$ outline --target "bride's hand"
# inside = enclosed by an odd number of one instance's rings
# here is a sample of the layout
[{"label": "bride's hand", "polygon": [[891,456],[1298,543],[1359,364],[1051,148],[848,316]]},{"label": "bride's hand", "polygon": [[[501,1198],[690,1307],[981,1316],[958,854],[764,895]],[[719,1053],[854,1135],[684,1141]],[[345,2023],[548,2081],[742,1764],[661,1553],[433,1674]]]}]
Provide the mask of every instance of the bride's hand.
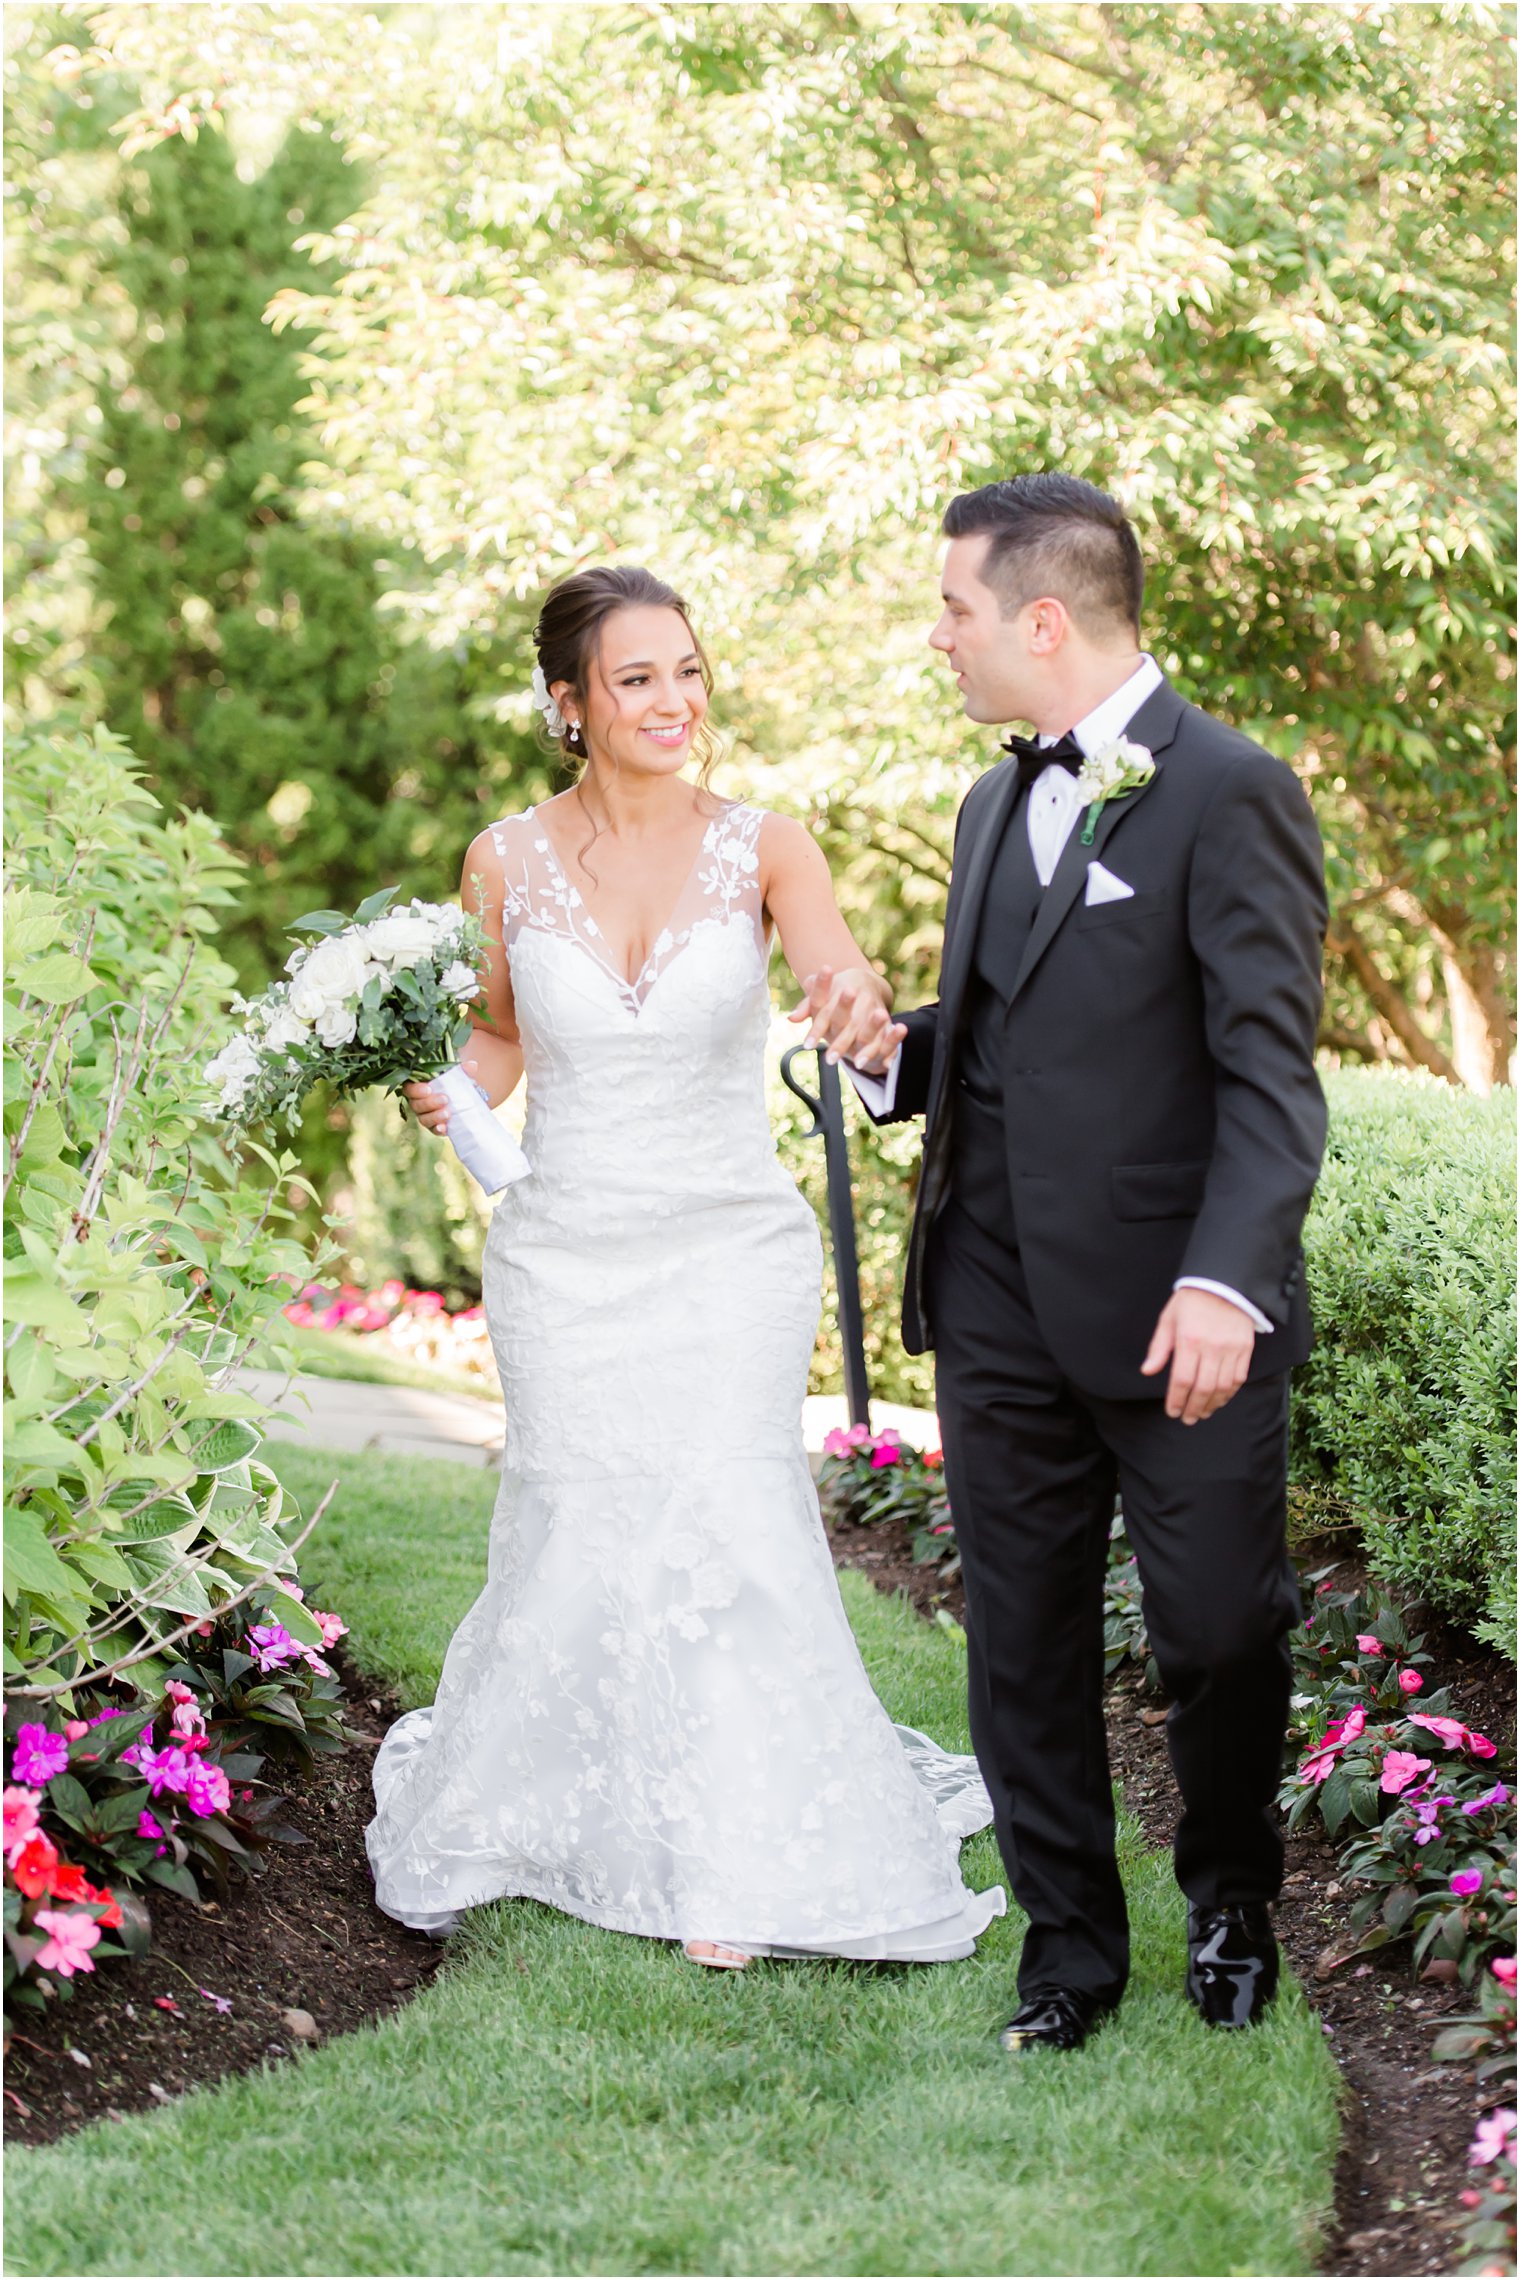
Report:
[{"label": "bride's hand", "polygon": [[875,1074],[884,1072],[907,1033],[905,1028],[892,1020],[885,982],[868,968],[848,969],[837,974],[826,967],[806,977],[807,998],[789,1017],[790,1021],[810,1023],[806,1046],[827,1045],[830,1062],[846,1058],[862,1071]]},{"label": "bride's hand", "polygon": [[[418,1122],[431,1133],[439,1137],[446,1136],[449,1118],[448,1104],[443,1096],[424,1081],[413,1080],[406,1083],[402,1090]],[[460,1064],[469,1076],[477,1077],[478,1063],[472,1059],[464,1059]]]}]

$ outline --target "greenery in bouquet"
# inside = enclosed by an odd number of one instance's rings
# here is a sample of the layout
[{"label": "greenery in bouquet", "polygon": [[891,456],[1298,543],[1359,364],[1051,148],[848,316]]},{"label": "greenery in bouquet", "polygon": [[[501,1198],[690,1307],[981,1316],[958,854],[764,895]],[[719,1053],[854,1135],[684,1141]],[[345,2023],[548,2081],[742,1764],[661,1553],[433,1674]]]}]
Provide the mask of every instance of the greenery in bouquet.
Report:
[{"label": "greenery in bouquet", "polygon": [[831,1430],[823,1440],[824,1458],[818,1482],[821,1507],[827,1520],[865,1526],[901,1521],[913,1530],[912,1555],[917,1562],[937,1566],[946,1579],[958,1572],[959,1560],[939,1449],[922,1452],[902,1442],[895,1429],[888,1427],[873,1435],[865,1424]]},{"label": "greenery in bouquet", "polygon": [[324,1079],[340,1094],[399,1087],[410,1079],[436,1076],[453,1062],[469,1041],[472,1025],[464,1009],[478,994],[485,933],[475,913],[416,899],[392,911],[395,887],[386,887],[363,901],[351,919],[331,910],[308,913],[289,931],[315,937],[299,944],[287,960],[287,976],[253,999],[233,999],[244,1025],[204,1071],[208,1083],[218,1088],[221,1113],[239,1130],[276,1115],[293,1131],[301,1103],[313,1085]]}]

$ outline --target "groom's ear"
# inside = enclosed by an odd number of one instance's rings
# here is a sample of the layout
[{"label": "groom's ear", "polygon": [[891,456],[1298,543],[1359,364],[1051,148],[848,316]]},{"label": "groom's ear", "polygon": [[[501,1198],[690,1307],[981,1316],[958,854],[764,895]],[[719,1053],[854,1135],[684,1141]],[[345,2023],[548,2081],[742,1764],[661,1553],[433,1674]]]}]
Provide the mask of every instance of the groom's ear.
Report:
[{"label": "groom's ear", "polygon": [[1068,639],[1072,630],[1072,623],[1065,604],[1056,596],[1044,596],[1032,600],[1018,614],[1014,624],[1023,624],[1029,655],[1040,657],[1053,656]]}]

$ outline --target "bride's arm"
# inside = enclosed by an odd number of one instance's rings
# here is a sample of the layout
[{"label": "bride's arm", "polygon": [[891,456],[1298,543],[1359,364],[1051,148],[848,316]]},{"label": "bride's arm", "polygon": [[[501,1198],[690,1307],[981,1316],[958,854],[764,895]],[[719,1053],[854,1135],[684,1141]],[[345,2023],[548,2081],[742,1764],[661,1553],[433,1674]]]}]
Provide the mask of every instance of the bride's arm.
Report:
[{"label": "bride's arm", "polygon": [[768,916],[774,919],[788,964],[808,997],[791,1018],[808,1022],[807,1044],[827,1043],[833,1059],[847,1059],[868,1073],[887,1067],[906,1032],[892,1020],[889,984],[869,966],[838,909],[827,864],[820,848],[800,822],[767,814],[759,836],[763,902]]},{"label": "bride's arm", "polygon": [[[512,1094],[523,1074],[523,1058],[512,995],[509,966],[503,943],[501,866],[489,830],[475,838],[465,855],[460,893],[462,907],[481,916],[486,938],[483,1008],[471,1008],[472,1037],[461,1056],[461,1067],[483,1087],[493,1108]],[[408,1083],[403,1089],[420,1123],[440,1136],[448,1129],[448,1108],[445,1099],[425,1083]]]}]

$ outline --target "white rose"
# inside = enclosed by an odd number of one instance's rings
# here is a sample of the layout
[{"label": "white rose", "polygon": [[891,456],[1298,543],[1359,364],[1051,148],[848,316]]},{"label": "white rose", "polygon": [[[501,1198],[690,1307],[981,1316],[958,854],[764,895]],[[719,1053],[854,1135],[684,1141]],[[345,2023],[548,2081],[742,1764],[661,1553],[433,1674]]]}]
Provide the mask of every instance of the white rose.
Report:
[{"label": "white rose", "polygon": [[382,961],[387,967],[410,966],[429,954],[435,946],[439,930],[432,922],[411,912],[400,911],[376,920],[364,929],[364,948],[369,957]]},{"label": "white rose", "polygon": [[479,994],[480,982],[474,968],[462,961],[457,961],[449,966],[440,977],[440,987],[445,993],[458,999],[467,999]]},{"label": "white rose", "polygon": [[259,1056],[246,1036],[239,1035],[231,1040],[205,1068],[204,1079],[208,1084],[222,1087],[220,1106],[225,1109],[239,1106],[249,1081],[258,1073],[260,1065]]},{"label": "white rose", "polygon": [[347,1002],[328,1005],[319,1012],[315,1024],[317,1036],[324,1047],[332,1049],[350,1042],[356,1034],[357,1016],[353,1006]]},{"label": "white rose", "polygon": [[328,938],[317,944],[291,983],[287,1003],[299,1020],[315,1021],[324,1010],[357,998],[375,969],[354,940],[345,936]]},{"label": "white rose", "polygon": [[297,1017],[287,1002],[274,1007],[269,1016],[264,1041],[267,1048],[278,1051],[301,1047],[309,1043],[311,1032],[308,1024]]}]

